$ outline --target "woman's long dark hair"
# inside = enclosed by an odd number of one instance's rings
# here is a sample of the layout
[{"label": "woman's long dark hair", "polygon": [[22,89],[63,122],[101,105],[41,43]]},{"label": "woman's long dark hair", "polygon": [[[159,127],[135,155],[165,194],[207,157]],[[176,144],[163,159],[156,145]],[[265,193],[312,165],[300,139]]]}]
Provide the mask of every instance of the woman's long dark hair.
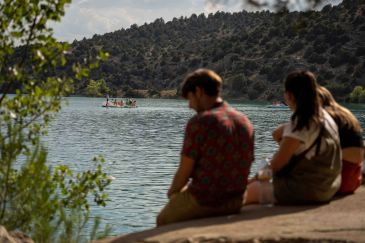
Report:
[{"label": "woman's long dark hair", "polygon": [[312,73],[308,71],[294,71],[288,75],[285,81],[285,91],[290,92],[294,96],[296,105],[295,110],[291,118],[292,122],[296,125],[295,126],[292,131],[299,130],[305,128],[309,129],[311,121],[316,124],[320,124],[320,108],[319,97],[317,89],[317,83],[316,79]]},{"label": "woman's long dark hair", "polygon": [[322,105],[331,116],[336,122],[339,126],[339,128],[342,126],[360,133],[362,132],[362,129],[360,124],[358,120],[351,111],[337,103],[336,101],[329,90],[322,86],[319,86],[318,89],[319,96],[322,103]]}]

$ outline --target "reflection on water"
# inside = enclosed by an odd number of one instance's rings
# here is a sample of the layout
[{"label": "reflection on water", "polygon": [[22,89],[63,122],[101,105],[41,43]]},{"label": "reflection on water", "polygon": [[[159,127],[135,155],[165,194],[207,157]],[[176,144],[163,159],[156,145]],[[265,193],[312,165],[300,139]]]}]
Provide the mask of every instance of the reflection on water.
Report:
[{"label": "reflection on water", "polygon": [[[67,164],[77,170],[91,169],[93,156],[103,154],[106,161],[105,170],[116,178],[111,185],[109,193],[110,200],[105,208],[92,208],[92,214],[101,216],[107,223],[112,225],[115,233],[120,234],[138,231],[154,227],[156,215],[167,200],[166,193],[179,161],[179,156],[186,122],[195,113],[187,108],[186,100],[136,99],[139,107],[135,109],[102,108],[101,104],[105,99],[72,97],[67,99],[70,105],[64,107],[50,126],[49,135],[44,140],[49,152],[49,161],[54,164],[60,163]],[[271,139],[271,132],[279,124],[288,120],[291,114],[290,110],[277,110],[268,108],[263,104],[231,102],[232,106],[245,113],[254,124],[255,132],[255,155],[257,160],[270,155],[274,152],[277,146]],[[355,114],[364,125],[365,118],[362,105],[353,109]],[[256,172],[258,168],[254,163],[252,173]]]}]

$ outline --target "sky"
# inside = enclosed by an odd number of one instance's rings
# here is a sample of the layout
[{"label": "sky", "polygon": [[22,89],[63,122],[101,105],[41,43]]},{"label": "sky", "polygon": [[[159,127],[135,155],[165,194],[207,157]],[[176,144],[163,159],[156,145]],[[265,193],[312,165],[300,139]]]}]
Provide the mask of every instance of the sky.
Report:
[{"label": "sky", "polygon": [[[152,22],[156,19],[162,17],[166,22],[176,17],[184,16],[189,17],[194,13],[198,15],[201,13],[209,14],[217,11],[232,12],[237,12],[242,10],[253,11],[252,7],[243,5],[241,0],[223,0],[219,2],[226,2],[226,4],[213,4],[207,0],[74,0],[71,4],[66,7],[66,13],[60,22],[51,25],[54,29],[54,36],[60,41],[66,41],[71,42],[74,40],[80,40],[84,38],[90,38],[95,34],[103,34],[115,31],[123,28],[127,29],[133,24],[141,25]],[[340,0],[324,0],[327,2],[338,4]],[[291,0],[298,2],[305,0]]]},{"label": "sky", "polygon": [[141,25],[152,22],[156,19],[162,17],[166,22],[176,17],[184,16],[189,17],[194,13],[198,15],[201,13],[209,14],[217,11],[234,12],[243,10],[241,1],[230,1],[230,3],[225,5],[219,4],[214,5],[205,0],[74,0],[66,9],[66,13],[60,23],[56,23],[51,26],[54,28],[54,36],[61,41],[67,41],[80,40],[85,37],[90,38],[95,34],[102,34],[115,31],[124,28],[128,28],[133,24]]}]

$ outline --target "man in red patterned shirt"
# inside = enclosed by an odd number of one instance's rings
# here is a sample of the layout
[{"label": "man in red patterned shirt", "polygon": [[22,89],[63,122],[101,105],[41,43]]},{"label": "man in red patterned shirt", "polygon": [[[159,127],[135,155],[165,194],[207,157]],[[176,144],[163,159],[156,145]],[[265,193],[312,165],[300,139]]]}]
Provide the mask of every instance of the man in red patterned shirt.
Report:
[{"label": "man in red patterned shirt", "polygon": [[189,107],[198,112],[189,121],[186,128],[180,163],[167,194],[169,201],[157,217],[157,226],[197,218],[239,213],[242,203],[242,198],[245,190],[250,169],[254,156],[254,137],[253,126],[246,116],[233,108],[221,98],[222,79],[213,71],[206,69],[198,69],[187,76],[183,83],[181,95],[189,101]]}]

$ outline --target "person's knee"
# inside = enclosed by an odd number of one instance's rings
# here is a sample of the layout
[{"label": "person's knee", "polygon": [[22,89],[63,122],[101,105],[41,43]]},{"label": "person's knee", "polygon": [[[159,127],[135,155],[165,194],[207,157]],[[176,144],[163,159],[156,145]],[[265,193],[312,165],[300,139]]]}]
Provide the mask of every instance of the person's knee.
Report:
[{"label": "person's knee", "polygon": [[156,226],[158,227],[164,224],[162,222],[162,218],[159,213],[156,218]]},{"label": "person's knee", "polygon": [[156,226],[162,226],[174,222],[174,213],[173,215],[171,208],[172,210],[170,203],[172,202],[169,202],[159,213],[156,218]]},{"label": "person's knee", "polygon": [[169,201],[162,210],[161,210],[156,219],[156,226],[160,226],[177,222],[189,220],[195,218],[201,214],[201,207],[197,203],[193,197],[187,192],[183,192],[176,194],[172,197],[171,197]]},{"label": "person's knee", "polygon": [[161,212],[160,212],[157,217],[156,220],[156,225],[157,227],[162,226],[167,224],[166,217],[165,218]]},{"label": "person's knee", "polygon": [[258,203],[259,200],[260,186],[258,181],[253,181],[252,183],[248,184],[248,185],[245,192],[244,197],[243,204],[245,205],[254,203]]}]

